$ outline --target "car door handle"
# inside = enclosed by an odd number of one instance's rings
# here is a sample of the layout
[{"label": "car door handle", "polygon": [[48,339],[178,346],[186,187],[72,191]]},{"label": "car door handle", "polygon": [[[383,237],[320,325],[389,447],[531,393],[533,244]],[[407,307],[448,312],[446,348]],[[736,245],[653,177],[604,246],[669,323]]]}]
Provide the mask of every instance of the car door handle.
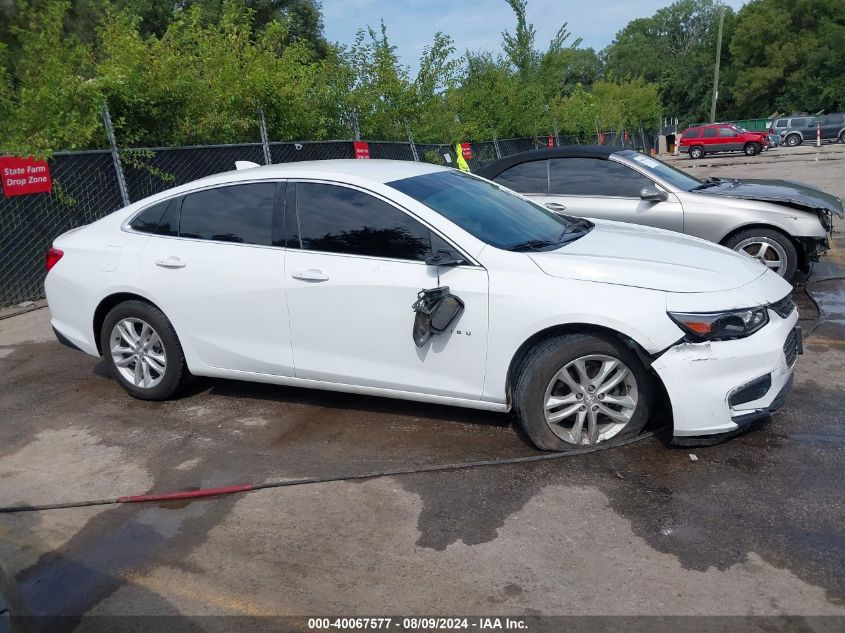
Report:
[{"label": "car door handle", "polygon": [[328,275],[317,269],[307,269],[309,270],[293,272],[291,276],[295,279],[307,281],[326,281],[330,278]]},{"label": "car door handle", "polygon": [[566,206],[562,204],[552,202],[554,203],[547,203],[545,206],[551,210],[556,211],[564,211],[566,210]]},{"label": "car door handle", "polygon": [[172,269],[181,268],[185,267],[188,263],[176,256],[167,256],[156,260],[155,264],[160,267]]}]

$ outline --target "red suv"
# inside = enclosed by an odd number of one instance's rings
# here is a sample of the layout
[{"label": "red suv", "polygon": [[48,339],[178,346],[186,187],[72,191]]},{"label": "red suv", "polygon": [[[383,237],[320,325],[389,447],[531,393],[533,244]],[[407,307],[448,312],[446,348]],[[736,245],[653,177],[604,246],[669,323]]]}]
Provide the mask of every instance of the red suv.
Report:
[{"label": "red suv", "polygon": [[749,156],[757,155],[770,144],[768,133],[749,131],[731,124],[712,124],[687,128],[681,137],[679,148],[680,152],[689,153],[690,158],[699,159],[710,153],[738,151],[742,151]]}]

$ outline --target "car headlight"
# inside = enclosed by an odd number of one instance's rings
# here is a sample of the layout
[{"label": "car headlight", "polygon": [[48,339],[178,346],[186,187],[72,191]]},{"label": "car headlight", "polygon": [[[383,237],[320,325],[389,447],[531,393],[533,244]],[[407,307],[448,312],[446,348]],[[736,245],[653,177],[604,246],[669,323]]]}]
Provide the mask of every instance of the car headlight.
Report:
[{"label": "car headlight", "polygon": [[749,336],[763,327],[769,322],[768,311],[764,305],[760,307],[712,313],[694,313],[668,312],[670,317],[688,336],[689,340],[696,341],[715,341],[737,339]]}]

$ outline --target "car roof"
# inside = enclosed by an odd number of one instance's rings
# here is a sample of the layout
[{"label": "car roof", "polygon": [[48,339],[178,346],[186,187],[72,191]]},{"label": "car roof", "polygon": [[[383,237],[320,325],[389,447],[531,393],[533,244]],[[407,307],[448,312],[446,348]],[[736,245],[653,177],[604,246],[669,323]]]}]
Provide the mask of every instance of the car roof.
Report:
[{"label": "car roof", "polygon": [[449,168],[433,164],[399,160],[362,159],[333,159],[274,164],[227,172],[223,173],[234,177],[234,180],[240,180],[237,176],[243,174],[243,179],[252,179],[254,176],[288,178],[306,174],[310,177],[346,175],[382,183],[440,171],[444,171]]},{"label": "car roof", "polygon": [[565,146],[532,150],[504,157],[479,170],[476,174],[487,179],[493,179],[506,169],[519,164],[553,158],[589,158],[607,160],[610,155],[623,150],[624,148],[595,145],[579,145],[577,146]]}]

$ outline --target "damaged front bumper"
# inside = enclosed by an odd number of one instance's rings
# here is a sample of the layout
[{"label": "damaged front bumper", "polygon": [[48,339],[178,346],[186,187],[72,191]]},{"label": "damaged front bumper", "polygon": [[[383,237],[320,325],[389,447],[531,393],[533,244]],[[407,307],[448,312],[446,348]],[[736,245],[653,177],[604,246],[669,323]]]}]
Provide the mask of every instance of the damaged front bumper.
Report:
[{"label": "damaged front bumper", "polygon": [[671,404],[675,438],[691,438],[703,436],[713,439],[734,434],[753,421],[769,414],[781,405],[792,382],[796,356],[801,353],[800,328],[796,327],[798,316],[797,309],[784,319],[773,314],[769,324],[757,333],[745,339],[699,343],[681,343],[670,348],[651,364],[665,386]]}]

